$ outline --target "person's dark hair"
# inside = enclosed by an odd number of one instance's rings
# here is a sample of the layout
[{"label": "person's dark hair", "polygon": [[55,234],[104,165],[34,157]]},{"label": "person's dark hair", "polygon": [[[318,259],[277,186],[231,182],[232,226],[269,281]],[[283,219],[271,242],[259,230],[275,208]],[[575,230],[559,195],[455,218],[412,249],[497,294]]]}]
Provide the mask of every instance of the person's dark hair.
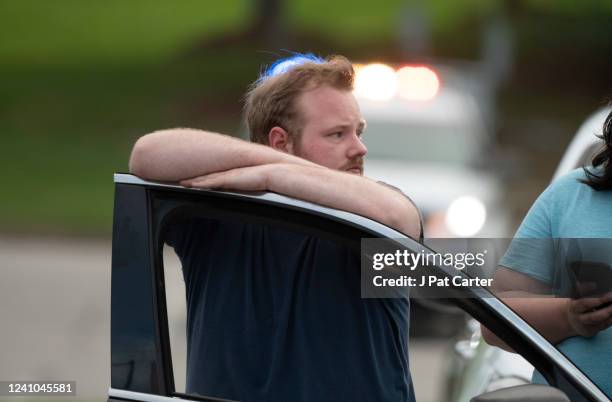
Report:
[{"label": "person's dark hair", "polygon": [[592,162],[593,169],[601,167],[601,173],[597,173],[587,167],[583,167],[587,178],[581,181],[595,190],[599,191],[612,190],[612,110],[608,115],[603,125],[603,131],[600,137],[603,141],[603,148],[593,157]]}]

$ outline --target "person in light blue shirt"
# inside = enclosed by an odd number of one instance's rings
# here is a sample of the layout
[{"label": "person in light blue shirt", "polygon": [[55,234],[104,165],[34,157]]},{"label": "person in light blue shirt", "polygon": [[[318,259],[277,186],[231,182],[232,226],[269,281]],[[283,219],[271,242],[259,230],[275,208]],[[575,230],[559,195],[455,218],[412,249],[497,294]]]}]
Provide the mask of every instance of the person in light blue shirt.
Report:
[{"label": "person in light blue shirt", "polygon": [[[505,302],[549,340],[612,399],[612,296],[610,280],[612,269],[612,112],[605,121],[603,132],[604,148],[593,158],[593,166],[575,170],[555,181],[540,195],[524,219],[500,263],[494,279],[494,289],[504,295]],[[483,333],[488,343],[504,347],[501,341],[484,328]],[[533,382],[544,383],[543,377],[536,370]],[[534,297],[535,293],[544,297]]]}]

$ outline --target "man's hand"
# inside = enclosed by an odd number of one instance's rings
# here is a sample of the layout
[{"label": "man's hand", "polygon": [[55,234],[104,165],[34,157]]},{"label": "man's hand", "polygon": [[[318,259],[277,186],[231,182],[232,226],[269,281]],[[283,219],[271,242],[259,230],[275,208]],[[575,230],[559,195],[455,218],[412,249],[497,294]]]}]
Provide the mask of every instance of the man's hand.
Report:
[{"label": "man's hand", "polygon": [[608,303],[612,303],[612,291],[600,297],[588,297],[576,299],[568,299],[566,305],[565,313],[568,321],[573,330],[579,335],[585,337],[591,337],[612,325],[612,305],[602,306]]},{"label": "man's hand", "polygon": [[275,165],[269,164],[264,165],[254,166],[233,169],[221,172],[213,173],[181,181],[180,184],[186,187],[209,189],[240,190],[243,191],[264,191],[268,190],[268,181],[270,169]]}]

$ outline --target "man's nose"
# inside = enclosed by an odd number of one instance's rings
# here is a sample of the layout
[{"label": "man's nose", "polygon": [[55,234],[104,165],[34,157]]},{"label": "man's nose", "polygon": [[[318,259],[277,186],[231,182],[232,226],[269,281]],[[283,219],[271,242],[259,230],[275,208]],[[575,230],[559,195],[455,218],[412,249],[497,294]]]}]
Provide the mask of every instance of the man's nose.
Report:
[{"label": "man's nose", "polygon": [[353,135],[351,144],[348,150],[348,156],[349,158],[364,157],[367,153],[367,148],[361,139],[358,135]]}]

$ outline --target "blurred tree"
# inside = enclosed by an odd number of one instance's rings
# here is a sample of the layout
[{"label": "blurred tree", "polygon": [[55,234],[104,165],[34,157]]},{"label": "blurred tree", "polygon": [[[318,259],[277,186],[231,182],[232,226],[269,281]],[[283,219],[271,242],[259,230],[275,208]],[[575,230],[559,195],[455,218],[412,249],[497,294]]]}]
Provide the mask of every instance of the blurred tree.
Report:
[{"label": "blurred tree", "polygon": [[294,32],[287,28],[286,20],[286,2],[282,0],[249,0],[248,5],[248,21],[236,31],[224,32],[212,37],[208,35],[201,40],[189,51],[189,55],[200,55],[208,50],[220,49],[243,48],[262,47],[268,49],[290,48],[295,40]]},{"label": "blurred tree", "polygon": [[279,44],[286,35],[285,30],[283,0],[252,0],[254,16],[250,29],[253,35],[260,38],[265,43],[269,45]]},{"label": "blurred tree", "polygon": [[401,7],[399,25],[399,44],[403,60],[422,60],[430,56],[431,48],[431,23],[429,14],[421,2],[409,1]]}]

